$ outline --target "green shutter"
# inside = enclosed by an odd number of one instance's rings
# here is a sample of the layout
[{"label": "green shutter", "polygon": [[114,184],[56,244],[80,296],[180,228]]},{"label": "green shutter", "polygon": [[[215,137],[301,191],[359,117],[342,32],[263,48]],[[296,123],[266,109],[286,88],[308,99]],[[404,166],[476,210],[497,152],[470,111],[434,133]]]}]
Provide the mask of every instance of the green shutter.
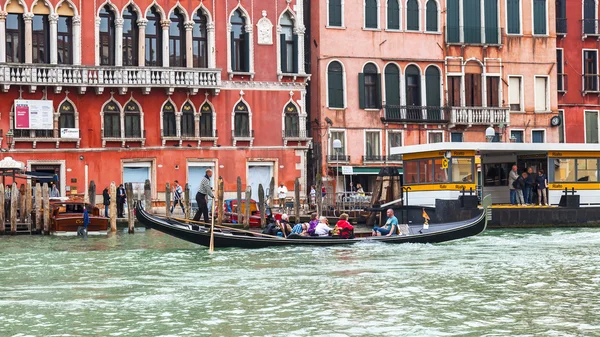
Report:
[{"label": "green shutter", "polygon": [[534,0],[534,34],[538,34],[543,35],[547,34],[546,25],[546,0]]},{"label": "green shutter", "polygon": [[250,71],[250,46],[252,42],[251,38],[249,33],[244,33],[243,36],[244,36],[243,41],[244,39],[244,46],[243,67],[243,71],[248,72]]},{"label": "green shutter", "polygon": [[391,106],[400,106],[400,96],[399,77],[399,73],[398,68],[394,65],[387,65],[385,72],[385,86],[386,94],[385,92],[386,105]]},{"label": "green shutter", "polygon": [[433,0],[428,0],[426,7],[426,31],[431,32],[437,32],[438,30],[438,14],[437,3]]},{"label": "green shutter", "polygon": [[485,18],[485,39],[487,44],[498,44],[499,29],[498,28],[498,9],[497,0],[485,0],[484,4]]},{"label": "green shutter", "polygon": [[463,10],[464,26],[464,43],[474,43],[476,44],[481,43],[481,13],[480,0],[463,0],[463,4],[464,6]]},{"label": "green shutter", "polygon": [[359,107],[360,109],[364,109],[366,105],[365,104],[365,90],[364,79],[364,75],[363,73],[359,73],[358,75],[358,79],[359,103]]},{"label": "green shutter", "polygon": [[297,73],[299,72],[299,68],[298,43],[299,45],[298,35],[294,34],[293,37],[293,66],[292,64],[293,70],[292,68],[293,73]]},{"label": "green shutter", "polygon": [[[426,85],[426,101],[428,107],[440,107],[441,105],[440,89],[441,89],[440,77],[440,73],[438,69],[432,66],[430,66],[426,71],[425,75]],[[427,109],[427,119],[432,120],[439,120],[442,118],[440,109]]]},{"label": "green shutter", "polygon": [[365,28],[374,28],[374,29],[378,28],[378,24],[377,19],[378,15],[377,0],[366,0],[365,3]]},{"label": "green shutter", "polygon": [[388,2],[387,15],[387,29],[395,30],[399,30],[400,28],[400,14],[398,0],[387,0]]},{"label": "green shutter", "polygon": [[521,34],[520,11],[520,0],[507,0],[507,16],[508,30],[508,34]]},{"label": "green shutter", "polygon": [[330,0],[329,3],[329,26],[337,27],[341,27],[342,25],[342,10],[341,1],[343,0]]},{"label": "green shutter", "polygon": [[381,80],[381,74],[377,74],[376,88],[376,92],[377,98],[376,107],[379,109],[381,109],[382,105],[382,99]]},{"label": "green shutter", "polygon": [[447,19],[446,17],[447,23],[447,30],[446,34],[447,38],[447,42],[453,43],[460,42],[459,11],[459,0],[447,0]]},{"label": "green shutter", "polygon": [[586,143],[598,143],[598,113],[594,111],[587,111],[585,112],[586,138]]},{"label": "green shutter", "polygon": [[328,71],[328,88],[329,104],[328,104],[330,108],[344,108],[344,101],[343,78],[343,73],[340,71]]},{"label": "green shutter", "polygon": [[408,0],[407,7],[407,16],[406,14],[407,20],[406,18],[407,26],[407,30],[416,31],[420,30],[419,29],[419,6],[417,0]]},{"label": "green shutter", "polygon": [[[231,32],[230,35],[231,39],[230,40],[230,44],[231,62],[231,67],[233,71],[235,71],[237,70],[235,66],[235,58],[236,58],[235,54],[235,50],[234,45],[235,47],[234,38],[234,32]],[[161,33],[160,31],[159,33]]]},{"label": "green shutter", "polygon": [[281,71],[282,73],[286,73],[290,72],[290,71],[287,66],[287,56],[286,35],[284,34],[280,34],[280,54]]}]

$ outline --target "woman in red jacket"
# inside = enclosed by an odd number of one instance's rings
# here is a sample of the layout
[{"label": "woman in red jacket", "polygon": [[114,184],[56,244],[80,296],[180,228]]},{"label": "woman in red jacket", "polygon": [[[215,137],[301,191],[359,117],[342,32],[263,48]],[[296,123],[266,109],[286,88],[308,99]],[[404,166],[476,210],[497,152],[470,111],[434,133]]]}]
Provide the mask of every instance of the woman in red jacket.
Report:
[{"label": "woman in red jacket", "polygon": [[348,221],[349,216],[345,213],[344,213],[340,215],[340,218],[336,225],[334,229],[334,233],[338,232],[340,237],[347,239],[353,237],[353,227]]}]

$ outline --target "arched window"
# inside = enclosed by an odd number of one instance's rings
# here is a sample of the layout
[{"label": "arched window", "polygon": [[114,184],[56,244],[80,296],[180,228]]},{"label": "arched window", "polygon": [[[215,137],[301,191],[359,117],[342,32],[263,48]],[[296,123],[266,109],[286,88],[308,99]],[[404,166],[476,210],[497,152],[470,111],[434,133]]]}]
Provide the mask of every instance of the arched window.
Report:
[{"label": "arched window", "polygon": [[417,0],[408,0],[407,2],[406,17],[407,26],[407,30],[412,31],[419,31],[420,26],[419,17],[419,5]]},{"label": "arched window", "polygon": [[201,111],[200,122],[200,137],[213,137],[213,111],[210,104],[206,103],[202,106]]},{"label": "arched window", "polygon": [[329,64],[327,72],[328,76],[328,108],[345,108],[344,99],[344,86],[343,69],[341,63],[334,61]]},{"label": "arched window", "polygon": [[11,63],[24,63],[25,48],[24,37],[25,31],[22,13],[8,13],[6,20],[6,62]]},{"label": "arched window", "polygon": [[60,105],[59,110],[60,117],[59,118],[59,129],[68,128],[75,128],[75,110],[73,105],[70,102],[66,101]]},{"label": "arched window", "polygon": [[162,109],[163,129],[163,137],[176,137],[177,135],[176,131],[176,127],[175,106],[169,101],[164,104]]},{"label": "arched window", "polygon": [[299,137],[300,133],[300,123],[298,110],[296,106],[290,102],[285,108],[285,133],[286,137]]},{"label": "arched window", "polygon": [[390,30],[400,30],[400,10],[399,1],[401,0],[387,0],[387,29]]},{"label": "arched window", "polygon": [[250,40],[249,33],[247,33],[245,28],[246,22],[244,15],[240,9],[238,9],[232,13],[230,24],[231,22],[231,66],[233,71],[244,72],[249,72],[250,67],[249,66],[250,62],[249,57],[250,54],[249,49],[251,41]]},{"label": "arched window", "polygon": [[44,1],[38,1],[32,10],[34,15],[32,25],[32,49],[33,63],[50,63],[50,31],[49,18],[50,10],[46,5]]},{"label": "arched window", "polygon": [[72,49],[72,17],[68,16],[59,16],[58,20],[57,35],[57,40],[58,64],[73,64]]},{"label": "arched window", "polygon": [[421,86],[420,71],[415,65],[411,65],[406,68],[405,74],[406,82],[406,102],[407,106],[421,106]]},{"label": "arched window", "polygon": [[106,104],[103,109],[104,137],[111,138],[121,138],[121,131],[120,116],[121,112],[119,106],[115,101],[112,100]]},{"label": "arched window", "polygon": [[100,65],[113,66],[115,65],[115,15],[110,6],[106,4],[100,11],[100,42],[99,47],[100,61]]},{"label": "arched window", "polygon": [[287,11],[281,18],[280,23],[281,28],[280,41],[280,45],[281,57],[280,55],[281,69],[282,73],[298,73],[298,39],[296,34],[294,34],[294,22]]},{"label": "arched window", "polygon": [[482,66],[479,62],[471,61],[467,62],[464,68],[465,70],[464,80],[465,86],[465,106],[472,107],[478,107],[482,106],[482,76],[483,70]]},{"label": "arched window", "polygon": [[178,8],[176,8],[171,15],[169,19],[171,21],[169,29],[169,46],[170,58],[169,65],[173,67],[186,67],[186,56],[184,17],[180,12]]},{"label": "arched window", "polygon": [[441,107],[441,99],[440,90],[441,86],[440,73],[439,69],[433,66],[429,66],[425,72],[426,90],[426,99],[428,107],[432,107],[435,109],[427,108],[427,119],[432,120],[441,120],[443,116],[441,114],[441,109],[438,108]]},{"label": "arched window", "polygon": [[431,32],[437,32],[438,30],[438,11],[437,4],[435,0],[428,0],[426,6],[426,31]]},{"label": "arched window", "polygon": [[193,43],[193,66],[196,68],[208,68],[208,56],[207,33],[207,17],[200,8],[194,15],[194,23],[192,43]]},{"label": "arched window", "polygon": [[250,137],[250,123],[249,110],[246,104],[242,102],[238,102],[235,107],[234,120],[234,133],[235,137]]},{"label": "arched window", "polygon": [[146,66],[162,66],[162,30],[160,22],[161,18],[156,6],[152,6],[148,11],[146,15],[148,21],[145,34],[145,62]]},{"label": "arched window", "polygon": [[133,101],[129,101],[125,106],[124,118],[125,130],[125,138],[141,138],[141,110],[138,104]]},{"label": "arched window", "polygon": [[130,4],[125,10],[123,14],[124,23],[123,26],[123,66],[138,66],[138,29],[137,22],[138,18],[136,13]]},{"label": "arched window", "polygon": [[385,68],[385,85],[386,109],[386,113],[391,112],[391,108],[400,106],[400,71],[397,65],[393,64],[388,64]]},{"label": "arched window", "polygon": [[378,27],[378,7],[377,0],[365,0],[365,15],[364,22],[365,28],[377,29]]},{"label": "arched window", "polygon": [[187,101],[182,107],[181,124],[180,128],[182,137],[195,137],[195,123],[194,112],[195,110],[191,102]]},{"label": "arched window", "polygon": [[377,109],[381,108],[381,82],[377,67],[373,63],[369,63],[364,66],[363,73],[359,74],[359,104],[361,109]]}]

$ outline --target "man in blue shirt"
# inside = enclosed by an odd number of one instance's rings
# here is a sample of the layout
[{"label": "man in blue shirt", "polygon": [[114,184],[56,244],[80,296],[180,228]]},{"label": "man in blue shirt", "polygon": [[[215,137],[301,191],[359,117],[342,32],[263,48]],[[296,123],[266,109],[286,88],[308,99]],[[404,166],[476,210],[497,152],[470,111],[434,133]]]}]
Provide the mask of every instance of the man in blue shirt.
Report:
[{"label": "man in blue shirt", "polygon": [[372,236],[390,236],[396,233],[396,229],[398,225],[398,221],[394,214],[394,212],[392,209],[388,209],[386,214],[388,218],[384,227],[379,227],[375,226],[373,229]]}]

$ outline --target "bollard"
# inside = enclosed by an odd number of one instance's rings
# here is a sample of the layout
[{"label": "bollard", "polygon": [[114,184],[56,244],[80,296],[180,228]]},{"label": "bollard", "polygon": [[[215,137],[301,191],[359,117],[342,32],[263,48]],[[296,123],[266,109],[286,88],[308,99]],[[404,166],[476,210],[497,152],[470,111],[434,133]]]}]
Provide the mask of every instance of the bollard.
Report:
[{"label": "bollard", "polygon": [[50,226],[50,210],[49,195],[49,191],[48,184],[44,182],[42,189],[42,196],[43,202],[42,200],[43,220],[43,226],[44,230],[43,230],[45,234],[49,234],[51,229]]},{"label": "bollard", "polygon": [[116,232],[117,230],[117,226],[116,222],[117,218],[117,203],[116,198],[117,200],[116,185],[114,181],[110,184],[109,194],[110,196],[110,204],[109,208],[110,222],[111,232]]},{"label": "bollard", "polygon": [[238,224],[242,224],[242,184],[241,179],[238,175],[237,180],[237,205],[236,210],[231,210],[237,212],[237,222]]},{"label": "bollard", "polygon": [[6,227],[5,216],[5,199],[4,186],[1,182],[0,185],[0,234],[5,234]]},{"label": "bollard", "polygon": [[128,207],[127,209],[128,213],[128,233],[133,234],[134,232],[134,223],[135,225],[134,216],[134,208],[133,206],[134,202],[134,198],[133,187],[132,183],[125,183],[126,196],[128,201],[127,203]]},{"label": "bollard", "polygon": [[35,191],[35,208],[36,228],[36,232],[38,233],[42,233],[43,231],[43,224],[42,217],[43,219],[42,197],[42,189],[40,184],[36,182]]},{"label": "bollard", "polygon": [[171,192],[170,185],[167,181],[166,185],[165,194],[165,207],[166,207],[165,211],[165,215],[168,217],[172,214],[170,213],[171,199]]},{"label": "bollard", "polygon": [[250,225],[250,218],[251,198],[251,186],[248,186],[245,193],[245,198],[244,219],[244,229],[248,229]]},{"label": "bollard", "polygon": [[265,228],[266,224],[265,211],[265,196],[264,189],[262,185],[263,184],[259,184],[258,191],[258,195],[259,209],[261,220],[261,228]]},{"label": "bollard", "polygon": [[219,177],[218,181],[217,192],[217,199],[212,201],[215,202],[214,208],[215,207],[217,207],[218,220],[217,223],[220,227],[222,225],[224,216],[223,202],[224,194],[224,181],[222,177]]},{"label": "bollard", "polygon": [[300,220],[300,185],[299,178],[296,178],[294,186],[295,191],[294,192],[295,196],[294,201],[295,224],[300,223],[299,218]]}]

